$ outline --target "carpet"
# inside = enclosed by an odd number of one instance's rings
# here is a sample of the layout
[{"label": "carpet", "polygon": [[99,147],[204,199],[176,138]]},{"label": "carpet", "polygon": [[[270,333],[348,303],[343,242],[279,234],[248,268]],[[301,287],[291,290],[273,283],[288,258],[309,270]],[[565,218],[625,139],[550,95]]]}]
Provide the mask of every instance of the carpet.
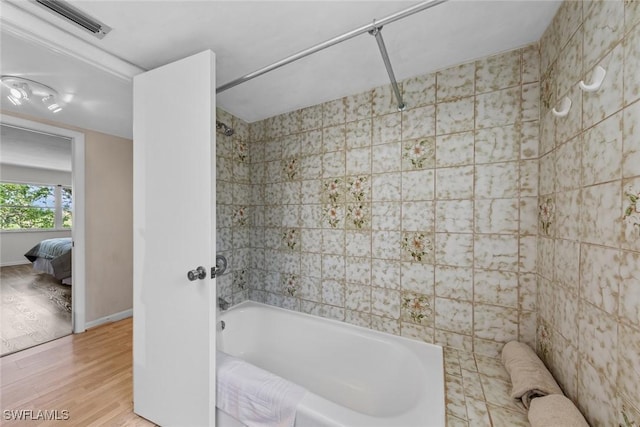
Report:
[{"label": "carpet", "polygon": [[47,274],[34,272],[30,265],[20,265],[0,268],[0,326],[1,352],[2,356],[71,334],[72,330],[72,323],[71,286],[63,284],[52,276]]}]

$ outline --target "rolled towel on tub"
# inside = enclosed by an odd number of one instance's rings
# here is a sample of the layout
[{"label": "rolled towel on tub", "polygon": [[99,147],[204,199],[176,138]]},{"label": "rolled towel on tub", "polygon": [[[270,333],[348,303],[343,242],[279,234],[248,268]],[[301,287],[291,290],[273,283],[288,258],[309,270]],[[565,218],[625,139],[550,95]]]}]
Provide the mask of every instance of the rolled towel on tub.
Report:
[{"label": "rolled towel on tub", "polygon": [[544,364],[530,347],[526,344],[515,341],[511,341],[505,345],[502,351],[502,361],[511,378],[512,384],[512,390],[511,397],[515,399],[521,399],[525,407],[529,408],[531,400],[536,397],[544,396],[552,394],[564,394],[553,377]]},{"label": "rolled towel on tub", "polygon": [[562,395],[549,395],[534,399],[531,404],[528,414],[528,418],[532,427],[590,427],[581,413],[571,400]]},{"label": "rolled towel on tub", "polygon": [[216,351],[216,406],[223,411],[250,427],[290,427],[294,425],[297,407],[300,401],[306,393],[305,389],[276,375],[251,364],[243,360],[229,355],[223,352]]}]

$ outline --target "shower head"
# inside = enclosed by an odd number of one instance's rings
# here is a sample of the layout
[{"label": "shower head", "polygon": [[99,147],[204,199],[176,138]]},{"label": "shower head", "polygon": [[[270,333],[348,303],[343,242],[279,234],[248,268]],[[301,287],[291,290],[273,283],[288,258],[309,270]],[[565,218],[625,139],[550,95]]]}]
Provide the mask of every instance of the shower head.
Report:
[{"label": "shower head", "polygon": [[232,136],[234,133],[234,129],[230,127],[224,123],[219,121],[216,121],[216,128],[217,130],[221,130],[224,135],[227,136]]}]

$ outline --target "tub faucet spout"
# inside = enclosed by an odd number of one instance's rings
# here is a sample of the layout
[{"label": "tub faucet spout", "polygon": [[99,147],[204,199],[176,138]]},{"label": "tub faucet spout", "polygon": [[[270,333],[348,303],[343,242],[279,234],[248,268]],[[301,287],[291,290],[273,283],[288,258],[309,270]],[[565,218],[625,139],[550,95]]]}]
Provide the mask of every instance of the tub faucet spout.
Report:
[{"label": "tub faucet spout", "polygon": [[228,309],[230,304],[230,303],[223,298],[222,297],[218,297],[218,305],[220,309],[224,311]]}]

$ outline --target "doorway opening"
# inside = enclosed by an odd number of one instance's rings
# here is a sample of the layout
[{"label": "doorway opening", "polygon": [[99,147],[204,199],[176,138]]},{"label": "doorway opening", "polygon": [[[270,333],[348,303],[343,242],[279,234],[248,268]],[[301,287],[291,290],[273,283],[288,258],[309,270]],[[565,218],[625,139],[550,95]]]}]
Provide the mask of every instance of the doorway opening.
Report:
[{"label": "doorway opening", "polygon": [[[85,328],[85,197],[84,133],[3,114],[0,123],[3,134],[2,183],[2,261],[0,282],[2,287],[2,324],[0,332],[3,356],[72,333],[84,332]],[[18,148],[21,140],[27,142]],[[69,158],[65,158],[65,149]]]}]

